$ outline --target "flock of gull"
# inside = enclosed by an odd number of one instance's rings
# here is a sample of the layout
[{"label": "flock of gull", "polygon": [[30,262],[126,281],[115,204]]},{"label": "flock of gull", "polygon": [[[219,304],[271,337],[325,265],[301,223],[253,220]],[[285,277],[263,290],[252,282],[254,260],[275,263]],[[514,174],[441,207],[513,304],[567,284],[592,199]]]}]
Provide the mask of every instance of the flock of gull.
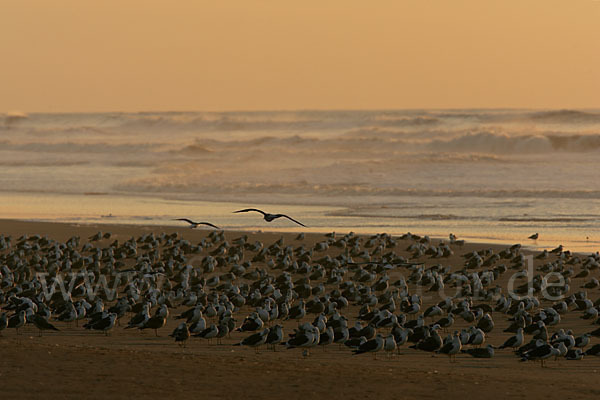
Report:
[{"label": "flock of gull", "polygon": [[[408,233],[396,238],[384,233],[370,236],[327,234],[308,244],[303,233],[287,244],[283,238],[266,244],[245,235],[230,239],[216,225],[181,218],[193,228],[204,225],[216,228],[195,244],[176,233],[151,233],[121,241],[102,231],[82,243],[79,236],[63,242],[38,235],[15,237],[0,235],[0,335],[10,329],[19,330],[32,323],[42,336],[44,331],[61,331],[64,325],[109,334],[115,329],[151,330],[157,337],[170,318],[180,321],[170,335],[181,348],[197,338],[217,346],[242,346],[254,349],[299,349],[302,356],[310,356],[313,349],[330,347],[350,354],[379,353],[392,357],[404,351],[446,355],[454,363],[457,355],[491,359],[499,353],[514,354],[521,361],[571,360],[600,355],[600,343],[591,343],[600,336],[599,299],[591,298],[600,288],[599,280],[591,276],[600,265],[600,254],[577,255],[558,247],[535,255],[535,275],[527,277],[527,258],[518,244],[499,250],[488,249],[461,253],[461,265],[450,265],[449,258],[463,249],[464,243],[451,234],[449,240],[436,240]],[[299,225],[305,226],[285,214],[270,214],[253,208],[236,212],[260,212],[267,222],[283,217]],[[503,284],[511,275],[516,283],[511,292]],[[564,326],[575,319],[582,321],[574,327]],[[103,284],[115,291],[97,290]],[[497,328],[499,320],[506,329]]]}]

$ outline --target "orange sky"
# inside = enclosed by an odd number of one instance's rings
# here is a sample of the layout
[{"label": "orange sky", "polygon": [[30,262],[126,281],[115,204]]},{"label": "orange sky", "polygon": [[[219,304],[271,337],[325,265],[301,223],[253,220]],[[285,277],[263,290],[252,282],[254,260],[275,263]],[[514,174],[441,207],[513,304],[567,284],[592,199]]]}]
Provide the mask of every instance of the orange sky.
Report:
[{"label": "orange sky", "polygon": [[273,0],[101,0],[0,0],[0,112],[15,111],[33,112],[177,110],[335,109],[505,107],[552,108],[600,108],[600,0],[305,0],[301,1]]}]

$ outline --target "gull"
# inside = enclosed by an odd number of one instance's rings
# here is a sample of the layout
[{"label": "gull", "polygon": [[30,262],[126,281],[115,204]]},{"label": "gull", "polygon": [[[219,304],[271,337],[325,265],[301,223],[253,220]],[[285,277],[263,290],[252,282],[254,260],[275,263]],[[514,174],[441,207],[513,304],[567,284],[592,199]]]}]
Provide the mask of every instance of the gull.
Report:
[{"label": "gull", "polygon": [[179,324],[179,325],[169,336],[174,338],[177,343],[181,346],[185,347],[185,344],[187,340],[188,340],[190,336],[190,332],[185,322],[183,322]]},{"label": "gull", "polygon": [[200,305],[189,309],[186,311],[175,317],[175,319],[186,319],[187,324],[188,323],[193,323],[201,318],[202,318],[202,313],[203,307],[204,306]]},{"label": "gull", "polygon": [[436,323],[446,330],[446,329],[454,324],[454,320],[453,315],[452,313],[448,313],[447,317],[442,318],[436,322]]},{"label": "gull", "polygon": [[306,349],[306,352],[303,352],[303,356],[309,355],[309,349],[319,344],[320,335],[317,328],[309,324],[306,330],[299,331],[285,343],[281,343],[281,345],[285,345],[287,349],[298,348],[302,348]]},{"label": "gull", "polygon": [[6,329],[8,325],[8,320],[7,315],[4,311],[4,313],[0,314],[0,332],[5,329]]},{"label": "gull", "polygon": [[568,360],[579,360],[583,359],[584,355],[584,354],[581,349],[571,349],[566,353],[565,358]]},{"label": "gull", "polygon": [[166,316],[163,316],[157,315],[150,318],[146,321],[145,320],[144,324],[140,327],[137,328],[141,330],[146,329],[151,329],[155,330],[155,334],[157,338],[158,336],[157,330],[165,326],[166,324]]},{"label": "gull", "polygon": [[462,353],[465,353],[470,355],[475,358],[492,358],[494,355],[494,351],[493,346],[488,344],[486,347],[482,348],[472,348],[474,349],[461,350]]},{"label": "gull", "polygon": [[301,226],[306,227],[305,225],[294,219],[284,214],[273,214],[267,213],[258,209],[252,208],[247,208],[249,209],[238,210],[233,213],[250,212],[252,211],[261,213],[264,217],[264,221],[271,222],[276,219],[282,217],[286,218],[297,224]]},{"label": "gull", "polygon": [[527,360],[536,361],[541,361],[542,368],[545,366],[544,361],[549,358],[553,356],[557,357],[560,353],[560,351],[552,346],[547,344],[543,344],[543,345],[527,352],[523,354],[521,361],[529,361]]},{"label": "gull", "polygon": [[301,298],[299,304],[289,309],[289,313],[287,317],[283,320],[292,319],[301,320],[306,315],[304,299]]},{"label": "gull", "polygon": [[384,340],[384,346],[383,348],[387,355],[390,357],[397,348],[397,345],[394,334],[389,334]]},{"label": "gull", "polygon": [[55,326],[50,323],[43,317],[41,315],[35,314],[33,317],[33,323],[39,330],[39,334],[40,338],[42,335],[42,331],[45,330],[50,330],[59,331]]},{"label": "gull", "polygon": [[68,302],[66,307],[64,311],[58,316],[57,320],[64,322],[68,322],[70,325],[70,322],[75,321],[77,318],[77,311],[75,307],[72,302]]},{"label": "gull", "polygon": [[454,356],[461,351],[462,347],[458,331],[454,331],[453,335],[452,340],[447,343],[437,351],[437,353],[446,354],[449,356],[450,362]]},{"label": "gull", "polygon": [[233,346],[244,346],[253,347],[258,354],[258,347],[266,343],[269,332],[268,328],[256,333],[255,333],[245,338],[240,342]]},{"label": "gull", "polygon": [[485,334],[482,330],[478,328],[472,327],[471,330],[471,334],[470,336],[467,344],[470,344],[476,346],[481,346],[485,341]]},{"label": "gull", "polygon": [[517,330],[517,334],[516,335],[511,337],[504,342],[504,344],[497,348],[502,349],[509,347],[514,349],[520,347],[523,343],[523,328],[519,327]]},{"label": "gull", "polygon": [[600,356],[600,344],[597,344],[595,345],[589,349],[583,354],[588,355]]},{"label": "gull", "polygon": [[220,229],[220,228],[211,223],[207,222],[195,222],[189,219],[185,218],[178,218],[173,220],[188,222],[190,224],[190,228],[192,229],[196,228],[200,225],[204,225],[212,227],[216,229]]},{"label": "gull", "polygon": [[349,337],[349,331],[347,327],[341,327],[337,329],[334,329],[334,343],[338,343],[340,346],[348,341]]},{"label": "gull", "polygon": [[425,310],[424,314],[423,315],[424,318],[434,318],[438,316],[442,316],[443,314],[443,310],[437,305],[432,305],[432,306]]},{"label": "gull", "polygon": [[26,313],[24,310],[20,310],[18,314],[15,314],[8,319],[8,322],[7,327],[10,328],[16,328],[17,336],[19,333],[19,328],[21,328],[27,322]]},{"label": "gull", "polygon": [[265,344],[272,346],[273,351],[276,351],[276,345],[280,343],[283,339],[283,334],[282,325],[278,324],[270,328],[266,339]]},{"label": "gull", "polygon": [[83,328],[96,330],[103,331],[106,336],[108,336],[108,332],[114,327],[117,317],[117,313],[111,313],[106,316],[94,322],[91,322],[83,326],[85,327]]},{"label": "gull", "polygon": [[194,337],[199,337],[205,339],[207,339],[210,345],[210,340],[218,335],[218,328],[215,324],[211,324],[210,327],[199,333],[194,335]]},{"label": "gull", "polygon": [[477,325],[477,328],[481,330],[485,333],[489,333],[494,327],[494,323],[489,313],[486,313],[479,321]]},{"label": "gull", "polygon": [[319,340],[319,346],[323,346],[323,350],[325,351],[325,346],[332,344],[334,339],[335,335],[333,327],[329,326],[320,335]]},{"label": "gull", "polygon": [[436,324],[430,328],[429,335],[418,342],[414,345],[409,347],[416,349],[429,352],[433,352],[436,351],[442,347],[442,340],[437,331],[441,329],[440,325]]},{"label": "gull", "polygon": [[[216,337],[217,345],[222,343],[222,339],[228,335],[230,330],[228,325],[227,325],[226,321],[221,321],[218,326],[218,331]],[[234,328],[235,326],[235,322],[233,326]]]},{"label": "gull", "polygon": [[150,319],[149,312],[149,305],[148,303],[144,303],[144,304],[141,311],[137,314],[132,317],[129,322],[127,327],[124,328],[126,329],[135,328],[135,327],[139,328],[143,327],[146,322]]},{"label": "gull", "polygon": [[205,330],[206,328],[206,321],[201,315],[197,320],[190,325],[189,329],[190,333],[194,334],[199,333]]},{"label": "gull", "polygon": [[591,336],[589,333],[587,333],[580,336],[575,339],[575,347],[582,348],[586,347],[589,344]]},{"label": "gull", "polygon": [[257,313],[252,313],[250,316],[246,317],[241,327],[240,327],[235,330],[241,332],[256,331],[260,329],[264,327],[264,322],[260,318]]},{"label": "gull", "polygon": [[376,359],[377,352],[378,352],[384,347],[385,341],[382,334],[377,334],[375,338],[367,341],[361,344],[357,349],[353,351],[354,355],[370,352],[374,353]]}]

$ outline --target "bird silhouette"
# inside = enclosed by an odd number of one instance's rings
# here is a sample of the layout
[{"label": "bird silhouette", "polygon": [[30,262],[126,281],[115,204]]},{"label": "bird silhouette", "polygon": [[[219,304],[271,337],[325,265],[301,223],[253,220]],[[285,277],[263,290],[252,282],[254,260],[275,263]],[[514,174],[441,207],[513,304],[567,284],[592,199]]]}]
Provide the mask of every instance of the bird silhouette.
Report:
[{"label": "bird silhouette", "polygon": [[306,227],[305,225],[287,215],[283,214],[275,214],[267,213],[258,209],[253,208],[250,208],[246,209],[234,211],[234,213],[248,212],[252,212],[252,211],[261,213],[264,217],[264,220],[268,222],[272,222],[274,220],[278,218],[284,217],[301,226]]},{"label": "bird silhouette", "polygon": [[191,228],[193,229],[198,227],[200,225],[204,225],[212,227],[216,229],[220,229],[219,227],[211,223],[207,222],[195,222],[189,219],[185,218],[184,218],[173,219],[175,220],[182,221],[189,223]]},{"label": "bird silhouette", "polygon": [[536,240],[538,239],[539,235],[540,234],[536,233],[528,237],[529,239]]}]

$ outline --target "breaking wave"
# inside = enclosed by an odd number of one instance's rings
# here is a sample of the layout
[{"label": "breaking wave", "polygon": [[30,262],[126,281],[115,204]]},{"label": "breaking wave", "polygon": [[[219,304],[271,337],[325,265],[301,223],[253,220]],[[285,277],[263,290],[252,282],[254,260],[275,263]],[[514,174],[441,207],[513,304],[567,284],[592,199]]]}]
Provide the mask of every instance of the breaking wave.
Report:
[{"label": "breaking wave", "polygon": [[511,136],[507,134],[501,134],[489,132],[480,132],[476,133],[471,133],[448,140],[434,140],[427,146],[433,149],[446,151],[469,152],[479,152],[495,154],[520,153],[545,153],[558,151],[573,152],[586,152],[597,151],[600,147],[600,134],[586,135],[531,135]]},{"label": "breaking wave", "polygon": [[535,121],[547,123],[566,123],[570,124],[577,123],[600,123],[600,113],[588,112],[573,110],[554,110],[552,111],[537,112],[529,115],[529,118]]}]

